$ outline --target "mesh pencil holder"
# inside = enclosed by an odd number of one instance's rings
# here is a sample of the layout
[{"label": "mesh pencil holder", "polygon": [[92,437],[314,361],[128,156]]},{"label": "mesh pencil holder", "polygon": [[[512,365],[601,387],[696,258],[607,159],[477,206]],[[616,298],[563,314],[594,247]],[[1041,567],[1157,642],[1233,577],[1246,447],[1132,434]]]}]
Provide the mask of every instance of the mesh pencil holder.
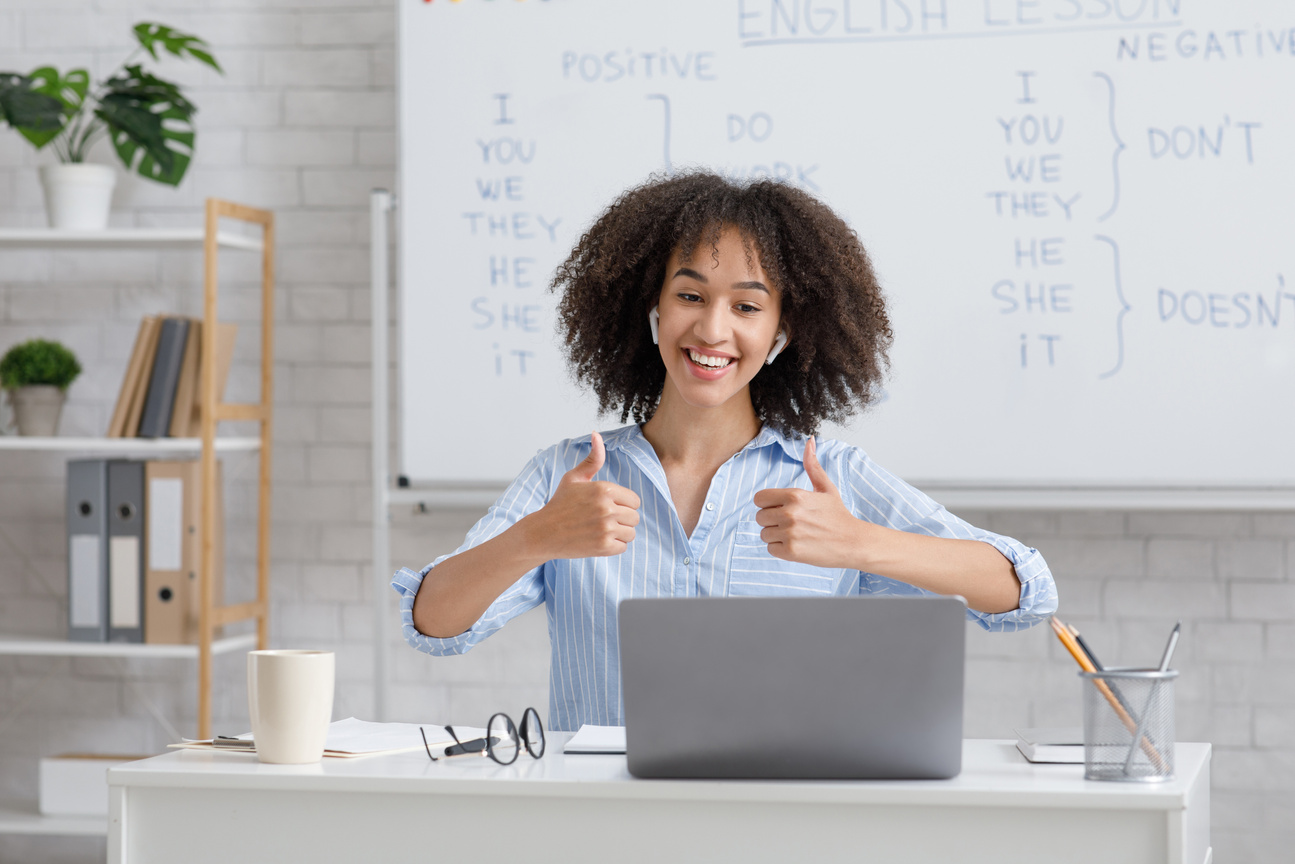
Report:
[{"label": "mesh pencil holder", "polygon": [[1174,775],[1174,682],[1178,675],[1178,670],[1108,669],[1101,672],[1080,672],[1083,681],[1085,770],[1085,779],[1114,781],[1153,782],[1169,780]]}]

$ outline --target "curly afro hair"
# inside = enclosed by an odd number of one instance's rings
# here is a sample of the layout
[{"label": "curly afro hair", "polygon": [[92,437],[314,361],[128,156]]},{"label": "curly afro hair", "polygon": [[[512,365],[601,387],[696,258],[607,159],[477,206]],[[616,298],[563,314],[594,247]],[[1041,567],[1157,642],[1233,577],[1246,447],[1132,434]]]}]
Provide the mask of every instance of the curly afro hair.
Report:
[{"label": "curly afro hair", "polygon": [[702,243],[713,247],[726,226],[738,229],[781,295],[782,317],[793,336],[777,362],[760,370],[749,386],[756,416],[788,435],[812,435],[824,420],[841,422],[878,398],[892,336],[883,296],[870,261],[857,235],[829,207],[799,189],[773,180],[739,184],[709,172],[693,172],[664,177],[657,176],[621,195],[583,236],[556,273],[550,290],[560,291],[559,326],[576,379],[594,390],[602,413],[620,410],[620,420],[647,421],[658,405],[667,372],[651,336],[646,315],[657,302],[665,280],[667,259],[676,248],[688,260]]}]

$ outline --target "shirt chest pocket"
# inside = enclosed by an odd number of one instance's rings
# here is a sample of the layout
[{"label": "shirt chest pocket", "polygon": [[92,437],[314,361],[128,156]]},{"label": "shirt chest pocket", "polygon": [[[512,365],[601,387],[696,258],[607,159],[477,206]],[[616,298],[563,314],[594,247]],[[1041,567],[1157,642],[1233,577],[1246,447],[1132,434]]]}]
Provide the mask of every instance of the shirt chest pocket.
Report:
[{"label": "shirt chest pocket", "polygon": [[728,596],[825,596],[834,594],[840,572],[776,558],[769,553],[767,546],[760,538],[761,525],[753,521],[740,522],[735,533],[729,565]]}]

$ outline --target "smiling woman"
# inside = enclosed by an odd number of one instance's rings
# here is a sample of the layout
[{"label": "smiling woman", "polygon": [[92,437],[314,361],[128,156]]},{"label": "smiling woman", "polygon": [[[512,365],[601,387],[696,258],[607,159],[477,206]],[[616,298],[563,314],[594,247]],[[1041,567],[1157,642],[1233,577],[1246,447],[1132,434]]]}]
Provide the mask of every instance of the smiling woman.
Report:
[{"label": "smiling woman", "polygon": [[[681,278],[680,267],[709,279],[709,267],[719,261],[719,242],[727,235],[726,249],[755,282],[777,295],[775,314],[790,338],[781,359],[750,380],[750,399],[759,418],[789,433],[813,434],[823,421],[843,421],[869,404],[879,395],[892,335],[883,296],[865,249],[849,226],[819,200],[787,184],[767,180],[742,187],[710,173],[691,173],[658,180],[626,192],[604,213],[555,274],[554,289],[563,291],[559,305],[560,326],[576,376],[598,396],[600,412],[618,412],[623,420],[645,421],[656,412],[668,375],[642,318],[666,299],[667,279]],[[769,298],[745,297],[767,309]]]},{"label": "smiling woman", "polygon": [[417,649],[436,655],[463,653],[517,615],[542,603],[548,606],[552,652],[549,727],[565,731],[584,724],[621,725],[617,603],[634,596],[958,594],[967,600],[969,617],[988,630],[1030,627],[1057,608],[1054,581],[1038,551],[964,522],[871,461],[860,448],[810,437],[824,420],[842,420],[868,405],[878,392],[892,335],[882,295],[865,252],[854,232],[826,206],[799,190],[772,181],[743,185],[700,171],[653,180],[622,195],[582,238],[555,276],[554,289],[561,292],[559,328],[577,377],[598,395],[602,411],[616,411],[633,425],[562,442],[536,456],[455,551],[420,570],[396,573],[405,637]]}]

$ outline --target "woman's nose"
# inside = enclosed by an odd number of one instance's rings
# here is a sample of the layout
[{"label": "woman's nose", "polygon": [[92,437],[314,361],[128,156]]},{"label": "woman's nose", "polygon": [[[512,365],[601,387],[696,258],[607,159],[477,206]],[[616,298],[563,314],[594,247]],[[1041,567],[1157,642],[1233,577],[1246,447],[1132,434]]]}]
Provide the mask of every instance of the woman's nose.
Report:
[{"label": "woman's nose", "polygon": [[728,335],[728,325],[722,308],[717,305],[709,307],[705,310],[698,324],[698,336],[707,343],[714,344],[724,341]]}]

